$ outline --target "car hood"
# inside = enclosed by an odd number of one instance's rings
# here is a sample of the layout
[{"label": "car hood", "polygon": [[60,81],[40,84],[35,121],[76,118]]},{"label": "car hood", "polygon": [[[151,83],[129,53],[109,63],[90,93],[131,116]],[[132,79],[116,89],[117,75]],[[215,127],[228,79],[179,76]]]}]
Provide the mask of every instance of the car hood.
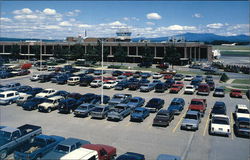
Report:
[{"label": "car hood", "polygon": [[236,113],[236,117],[239,118],[239,117],[246,118],[250,118],[250,114],[244,113]]},{"label": "car hood", "polygon": [[2,146],[8,142],[9,141],[3,138],[0,138],[0,146]]},{"label": "car hood", "polygon": [[182,124],[192,124],[197,125],[198,124],[198,120],[190,119],[184,119],[182,122]]},{"label": "car hood", "polygon": [[151,87],[145,86],[141,86],[140,89],[149,89]]},{"label": "car hood", "polygon": [[112,99],[108,102],[113,103],[119,103],[123,100],[119,99]]},{"label": "car hood", "polygon": [[128,102],[127,105],[130,106],[135,106],[139,103],[133,102]]},{"label": "car hood", "polygon": [[75,109],[76,112],[88,112],[88,110],[86,109]]},{"label": "car hood", "polygon": [[29,107],[35,106],[37,104],[34,102],[24,102],[25,103],[21,106],[28,108]]},{"label": "car hood", "polygon": [[179,105],[172,105],[168,107],[168,110],[170,111],[177,110],[178,110],[182,107]]},{"label": "car hood", "polygon": [[67,155],[65,153],[61,153],[56,151],[51,151],[53,152],[50,152],[43,157],[42,158],[42,159],[47,160],[49,159],[58,160],[65,155]]},{"label": "car hood", "polygon": [[38,97],[44,97],[48,94],[40,93],[39,93],[35,96]]},{"label": "car hood", "polygon": [[131,117],[142,117],[142,114],[138,113],[133,113],[132,112]]},{"label": "car hood", "polygon": [[51,106],[53,104],[45,102],[40,104],[38,105],[40,106]]}]

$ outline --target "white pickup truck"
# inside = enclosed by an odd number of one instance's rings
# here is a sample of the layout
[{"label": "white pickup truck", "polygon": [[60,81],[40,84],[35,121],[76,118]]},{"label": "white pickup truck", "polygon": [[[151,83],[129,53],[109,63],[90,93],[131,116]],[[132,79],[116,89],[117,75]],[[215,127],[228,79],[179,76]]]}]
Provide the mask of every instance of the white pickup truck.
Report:
[{"label": "white pickup truck", "polygon": [[100,159],[98,157],[98,153],[97,151],[84,148],[79,148],[71,152],[60,158],[60,160],[96,160]]}]

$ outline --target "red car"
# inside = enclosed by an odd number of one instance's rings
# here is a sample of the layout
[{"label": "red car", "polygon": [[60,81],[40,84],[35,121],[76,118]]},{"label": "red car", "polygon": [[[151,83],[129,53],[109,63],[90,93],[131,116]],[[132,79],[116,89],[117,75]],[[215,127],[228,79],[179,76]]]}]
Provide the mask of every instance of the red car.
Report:
[{"label": "red car", "polygon": [[173,75],[171,74],[166,74],[165,76],[164,74],[164,79],[172,79],[173,77]]},{"label": "red car", "polygon": [[232,89],[230,93],[230,97],[241,98],[242,98],[242,91],[238,89]]},{"label": "red car", "polygon": [[112,81],[116,81],[116,78],[114,77],[104,77],[103,80],[105,82]]},{"label": "red car", "polygon": [[133,76],[133,72],[124,72],[123,75],[128,77]]},{"label": "red car", "polygon": [[181,90],[184,86],[184,83],[181,81],[177,81],[175,84],[181,87]]},{"label": "red car", "polygon": [[174,83],[170,89],[170,93],[177,93],[182,89],[179,85],[175,84]]}]

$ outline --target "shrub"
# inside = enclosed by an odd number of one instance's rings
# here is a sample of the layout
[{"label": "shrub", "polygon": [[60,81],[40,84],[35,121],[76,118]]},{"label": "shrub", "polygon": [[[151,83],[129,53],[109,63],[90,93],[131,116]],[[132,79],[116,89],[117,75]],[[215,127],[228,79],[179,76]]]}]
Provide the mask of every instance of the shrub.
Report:
[{"label": "shrub", "polygon": [[220,79],[220,81],[225,82],[230,79],[229,78],[225,73],[223,73]]}]

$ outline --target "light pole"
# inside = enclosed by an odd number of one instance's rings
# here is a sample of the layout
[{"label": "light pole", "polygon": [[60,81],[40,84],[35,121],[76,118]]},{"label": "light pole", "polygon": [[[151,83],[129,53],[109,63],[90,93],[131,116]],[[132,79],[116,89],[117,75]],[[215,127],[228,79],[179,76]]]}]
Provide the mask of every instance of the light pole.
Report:
[{"label": "light pole", "polygon": [[103,44],[104,40],[102,39],[101,43],[102,41],[102,63],[101,61],[102,69],[102,81],[101,94],[101,104],[103,104]]},{"label": "light pole", "polygon": [[42,71],[42,40],[40,38],[40,68]]}]

